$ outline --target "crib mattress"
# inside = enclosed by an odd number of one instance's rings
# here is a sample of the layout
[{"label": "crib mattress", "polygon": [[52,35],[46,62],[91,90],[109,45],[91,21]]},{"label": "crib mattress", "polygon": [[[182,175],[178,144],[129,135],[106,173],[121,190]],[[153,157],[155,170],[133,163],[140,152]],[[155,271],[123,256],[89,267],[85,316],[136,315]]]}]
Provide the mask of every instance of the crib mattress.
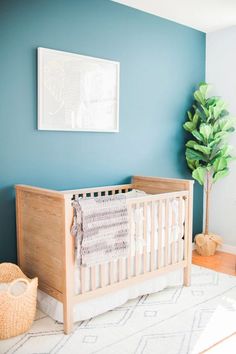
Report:
[{"label": "crib mattress", "polygon": [[[153,293],[160,291],[169,286],[175,286],[183,282],[182,277],[183,271],[179,270],[178,271],[172,272],[165,275],[154,278],[112,293],[79,303],[74,306],[73,316],[74,322],[87,320],[125,304],[129,300],[134,299],[140,296]],[[38,290],[38,308],[55,320],[63,324],[63,308],[62,303],[42,291]]]}]

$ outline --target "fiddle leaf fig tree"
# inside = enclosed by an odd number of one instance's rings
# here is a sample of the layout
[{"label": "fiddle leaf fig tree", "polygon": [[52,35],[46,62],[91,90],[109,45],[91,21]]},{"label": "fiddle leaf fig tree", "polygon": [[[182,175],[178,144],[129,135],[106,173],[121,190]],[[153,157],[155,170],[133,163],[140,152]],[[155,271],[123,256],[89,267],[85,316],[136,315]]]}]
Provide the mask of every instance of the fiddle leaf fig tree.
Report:
[{"label": "fiddle leaf fig tree", "polygon": [[191,139],[187,141],[185,154],[187,163],[192,172],[193,178],[199,182],[205,188],[205,226],[204,235],[209,235],[209,198],[212,185],[220,179],[228,175],[230,162],[234,159],[232,155],[232,147],[228,143],[228,139],[230,135],[235,129],[236,119],[230,116],[225,102],[219,97],[209,95],[210,86],[203,82],[194,93],[194,101],[191,109],[187,112],[188,118],[182,127],[190,134]]}]

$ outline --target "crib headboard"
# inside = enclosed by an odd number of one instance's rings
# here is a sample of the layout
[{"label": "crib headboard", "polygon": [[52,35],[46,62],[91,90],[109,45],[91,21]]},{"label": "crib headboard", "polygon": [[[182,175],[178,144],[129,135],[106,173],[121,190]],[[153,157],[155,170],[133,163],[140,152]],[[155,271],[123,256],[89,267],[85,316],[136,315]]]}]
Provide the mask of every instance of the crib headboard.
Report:
[{"label": "crib headboard", "polygon": [[192,180],[181,179],[165,178],[154,177],[138,176],[133,176],[132,178],[132,182],[133,188],[137,189],[142,190],[147,193],[153,194],[166,193],[178,191],[184,191],[182,190],[190,191],[192,188],[194,181]]}]

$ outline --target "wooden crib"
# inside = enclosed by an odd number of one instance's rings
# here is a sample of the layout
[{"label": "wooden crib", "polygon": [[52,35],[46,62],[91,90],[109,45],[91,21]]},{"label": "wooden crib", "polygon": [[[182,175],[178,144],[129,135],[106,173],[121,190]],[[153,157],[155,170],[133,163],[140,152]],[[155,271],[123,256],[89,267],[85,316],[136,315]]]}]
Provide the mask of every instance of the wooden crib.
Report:
[{"label": "wooden crib", "polygon": [[[16,185],[17,229],[18,263],[24,273],[31,277],[37,276],[39,280],[39,288],[59,301],[63,304],[64,331],[67,335],[73,329],[73,306],[78,303],[110,293],[126,287],[174,270],[183,269],[184,275],[184,285],[189,287],[190,283],[192,248],[192,215],[193,193],[193,181],[189,180],[133,176],[131,184],[63,191],[57,191],[22,185]],[[75,294],[74,285],[75,248],[74,239],[70,232],[73,216],[73,210],[71,203],[75,195],[90,196],[108,195],[137,189],[145,192],[149,195],[136,198],[127,199],[128,210],[130,218],[132,208],[142,205],[143,215],[143,231],[144,239],[147,232],[146,227],[147,205],[150,209],[153,221],[154,203],[158,203],[158,223],[162,226],[163,218],[163,209],[165,213],[165,230],[169,230],[169,202],[175,198],[180,201],[182,206],[179,212],[179,221],[185,212],[185,221],[183,225],[178,224],[182,230],[177,242],[173,242],[169,248],[168,231],[161,235],[162,231],[158,232],[158,239],[159,243],[157,265],[154,264],[154,223],[151,221],[150,252],[150,268],[145,267],[147,252],[145,243],[143,247],[143,266],[141,274],[138,270],[141,254],[135,254],[135,273],[131,272],[131,255],[119,260],[118,278],[114,279],[113,272],[113,260],[109,264],[109,285],[104,280],[104,264],[99,264],[100,274],[99,286],[96,285],[96,274],[94,266],[90,267],[89,289],[85,289],[86,275],[85,268],[80,266],[80,294]],[[184,235],[184,246],[183,257],[180,253],[180,242],[183,242],[182,235]],[[160,245],[163,241],[163,236],[165,241],[164,256]],[[171,249],[171,257],[168,253]]]}]

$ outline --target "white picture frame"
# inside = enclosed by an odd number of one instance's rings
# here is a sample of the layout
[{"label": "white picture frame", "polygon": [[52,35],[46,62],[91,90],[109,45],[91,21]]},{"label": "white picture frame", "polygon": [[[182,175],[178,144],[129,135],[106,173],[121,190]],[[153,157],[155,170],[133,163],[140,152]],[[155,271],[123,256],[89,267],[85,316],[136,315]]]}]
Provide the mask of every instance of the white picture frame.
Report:
[{"label": "white picture frame", "polygon": [[39,47],[38,50],[38,130],[102,132],[119,132],[119,80],[120,66],[119,62],[72,53]]}]

